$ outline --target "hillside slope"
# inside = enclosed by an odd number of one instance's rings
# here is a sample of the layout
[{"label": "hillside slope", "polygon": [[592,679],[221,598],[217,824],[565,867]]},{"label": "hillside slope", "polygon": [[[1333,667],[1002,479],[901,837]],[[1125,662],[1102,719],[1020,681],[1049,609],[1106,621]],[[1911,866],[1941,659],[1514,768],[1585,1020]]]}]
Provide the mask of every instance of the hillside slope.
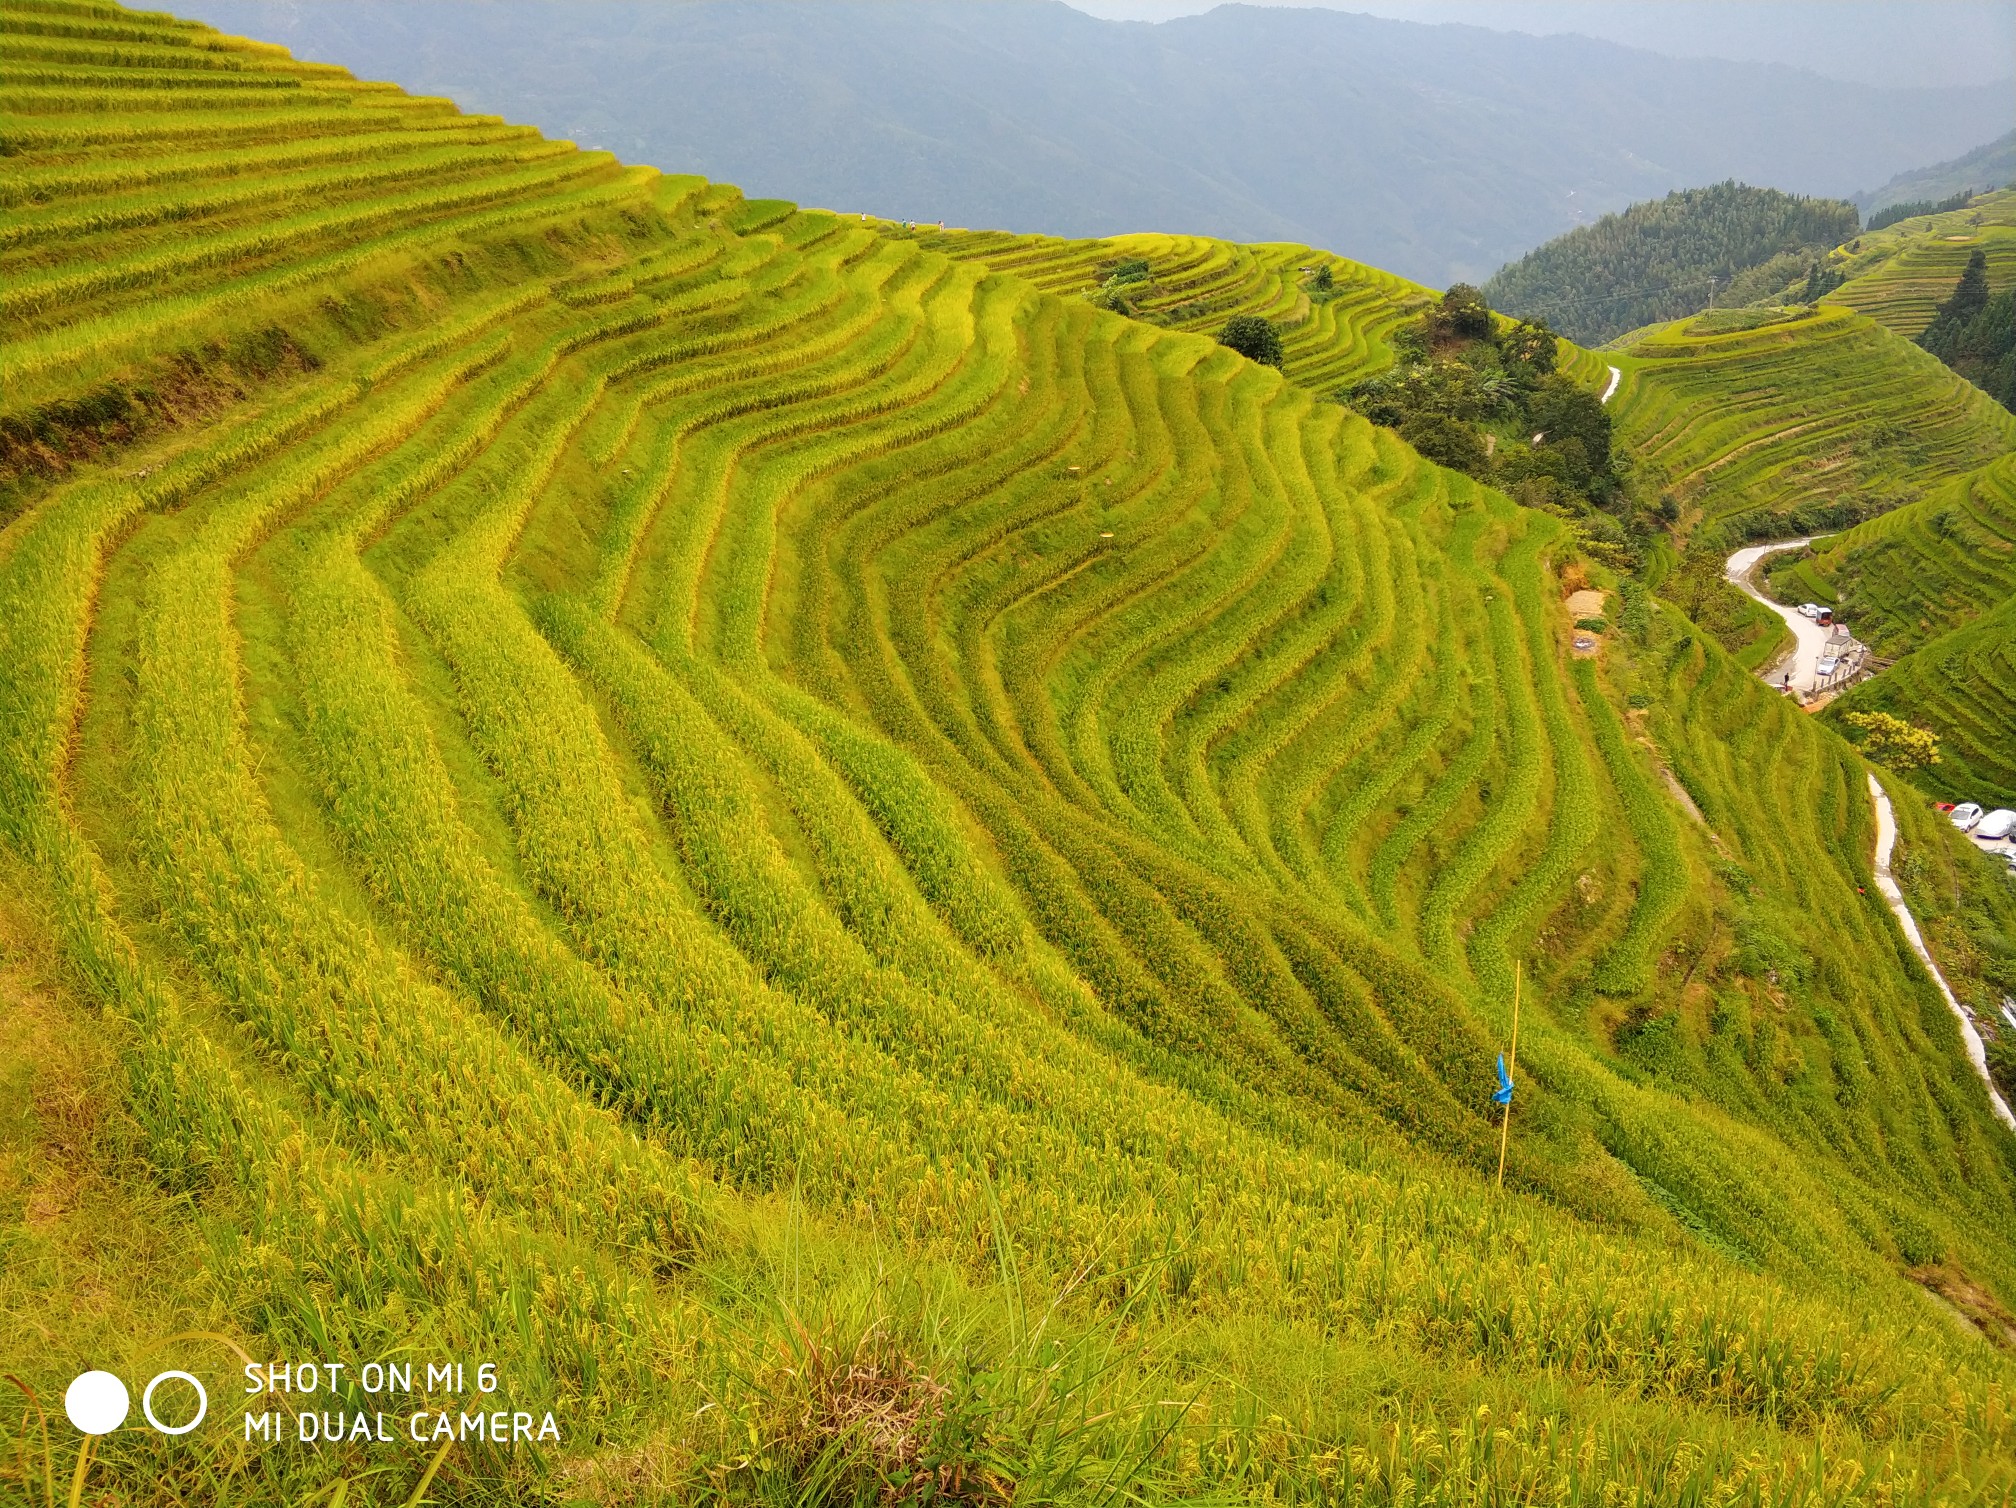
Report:
[{"label": "hillside slope", "polygon": [[1964,474],[2016,448],[2016,417],[1919,348],[1863,316],[1825,305],[1816,310],[1729,310],[1653,328],[1610,359],[1625,373],[1612,407],[1619,434],[1646,468],[1648,483],[1672,494],[1688,527],[1719,526],[1753,537],[1788,536],[1837,528],[1915,501],[1947,478]]},{"label": "hillside slope", "polygon": [[2016,615],[2016,455],[1948,484],[1916,504],[1870,521],[1823,543],[1784,588],[1813,584],[1855,625],[1860,636],[1898,663],[1842,701],[1840,712],[1878,708],[1931,728],[1942,738],[1942,765],[1917,772],[1917,781],[1947,798],[2016,805]]},{"label": "hillside slope", "polygon": [[[242,1397],[237,1345],[299,1363],[442,1356],[501,1365],[504,1402],[560,1421],[550,1451],[473,1441],[260,1447],[227,1411],[187,1437],[121,1430],[85,1459],[57,1418],[49,1467],[135,1503],[415,1496],[468,1503],[1258,1498],[1990,1500],[2016,1489],[2015,1363],[1924,1295],[1931,1285],[1988,1315],[2016,1297],[2016,1142],[1992,1119],[1950,1017],[1875,895],[1865,767],[1671,612],[1638,601],[1601,662],[1568,652],[1566,528],[1421,458],[1293,380],[1370,363],[1397,314],[1346,269],[1289,374],[866,224],[625,166],[180,22],[80,0],[5,0],[9,238],[0,247],[0,398],[9,516],[0,537],[0,922],[55,982],[4,996],[9,1041],[88,1032],[108,1067],[10,1119],[0,1360],[48,1402],[87,1364],[142,1378],[163,1356]],[[156,1210],[175,1261],[134,1265],[21,1184],[88,1147],[126,1192],[100,1219]],[[1285,298],[1284,251],[1181,245],[1200,281]],[[1517,997],[1523,1006],[1504,1193],[1491,1092]],[[40,1454],[43,1437],[9,1417],[0,1462]],[[1908,812],[1907,843],[1952,839]]]},{"label": "hillside slope", "polygon": [[1901,336],[1916,340],[1956,285],[1973,251],[1985,254],[1990,290],[1995,293],[2016,285],[2016,189],[1978,195],[1967,208],[1905,220],[1859,238],[1834,252],[1828,268],[1847,280],[1822,300],[1862,312]]},{"label": "hillside slope", "polygon": [[1852,197],[1865,218],[1897,204],[1942,201],[1965,189],[1978,193],[2016,185],[2016,129],[1949,161],[1898,174],[1878,189],[1860,192]]},{"label": "hillside slope", "polygon": [[[1048,292],[1083,297],[1100,306],[1136,314],[1159,326],[1215,336],[1230,317],[1241,314],[1267,318],[1283,337],[1283,372],[1313,393],[1328,395],[1344,384],[1389,367],[1395,359],[1389,336],[1433,298],[1431,290],[1372,267],[1297,244],[1246,245],[1207,237],[1140,234],[1090,240],[980,232],[901,231],[885,225],[884,234],[914,235],[922,246],[1020,278]],[[1328,275],[1329,287],[1315,290],[1318,269]]]}]

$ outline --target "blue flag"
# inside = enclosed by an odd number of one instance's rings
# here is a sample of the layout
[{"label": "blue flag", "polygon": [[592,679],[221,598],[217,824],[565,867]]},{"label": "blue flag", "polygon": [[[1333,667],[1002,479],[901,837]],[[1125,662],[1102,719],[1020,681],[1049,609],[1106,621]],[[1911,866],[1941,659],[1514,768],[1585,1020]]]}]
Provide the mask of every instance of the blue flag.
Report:
[{"label": "blue flag", "polygon": [[1501,1052],[1497,1059],[1497,1071],[1499,1086],[1492,1096],[1494,1103],[1509,1107],[1513,1094],[1513,1081],[1508,1073],[1504,1056]]}]

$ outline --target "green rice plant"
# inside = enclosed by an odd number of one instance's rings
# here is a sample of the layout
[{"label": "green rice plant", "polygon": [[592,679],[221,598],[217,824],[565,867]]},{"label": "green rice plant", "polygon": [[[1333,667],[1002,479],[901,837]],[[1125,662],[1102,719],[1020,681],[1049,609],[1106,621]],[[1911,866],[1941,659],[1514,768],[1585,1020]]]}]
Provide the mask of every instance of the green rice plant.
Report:
[{"label": "green rice plant", "polygon": [[1573,667],[1582,706],[1589,720],[1599,752],[1643,858],[1643,866],[1627,926],[1598,961],[1595,979],[1598,988],[1617,995],[1636,995],[1650,988],[1656,953],[1688,889],[1688,875],[1671,806],[1662,799],[1626,741],[1623,726],[1598,685],[1595,661],[1578,659]]},{"label": "green rice plant", "polygon": [[70,310],[86,299],[141,286],[155,286],[177,275],[226,263],[246,262],[283,247],[288,249],[367,231],[376,225],[410,221],[424,215],[479,206],[534,189],[554,187],[602,168],[602,162],[567,159],[543,173],[518,175],[451,190],[433,189],[375,199],[366,209],[318,209],[233,234],[185,242],[172,251],[150,251],[99,265],[88,271],[76,270],[14,279],[0,297],[0,317],[15,321],[59,305]]},{"label": "green rice plant", "polygon": [[368,160],[291,176],[262,174],[257,181],[195,198],[186,193],[162,192],[96,201],[88,211],[48,214],[23,213],[13,218],[0,236],[0,249],[149,225],[199,215],[247,212],[306,197],[325,201],[334,195],[390,183],[423,181],[431,176],[531,162],[564,154],[552,143],[531,142],[512,150],[482,153],[454,146],[418,153],[376,153]]}]

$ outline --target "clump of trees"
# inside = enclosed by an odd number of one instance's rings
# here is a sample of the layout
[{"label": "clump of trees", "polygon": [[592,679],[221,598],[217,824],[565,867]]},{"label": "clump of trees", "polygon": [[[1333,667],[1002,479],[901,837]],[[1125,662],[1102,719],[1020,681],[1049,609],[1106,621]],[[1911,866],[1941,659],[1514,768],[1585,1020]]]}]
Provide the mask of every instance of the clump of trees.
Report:
[{"label": "clump of trees", "polygon": [[1278,329],[1269,319],[1254,315],[1238,315],[1227,321],[1219,336],[1219,343],[1258,363],[1278,368],[1282,365],[1284,354],[1282,341]]},{"label": "clump of trees", "polygon": [[1809,304],[1815,304],[1828,293],[1841,286],[1846,276],[1840,271],[1829,266],[1825,261],[1815,260],[1809,267],[1807,280],[1802,296],[1802,302]]},{"label": "clump of trees", "polygon": [[1427,458],[1502,488],[1523,504],[1573,519],[1590,553],[1625,570],[1634,566],[1646,521],[1636,519],[1607,412],[1595,394],[1556,371],[1557,338],[1544,321],[1507,321],[1496,315],[1479,289],[1458,283],[1394,337],[1400,361],[1390,370],[1339,391],[1337,398],[1375,423],[1391,427]]},{"label": "clump of trees", "polygon": [[1991,297],[1984,251],[1977,248],[1971,253],[1958,284],[1919,338],[1919,344],[2012,411],[2016,411],[2016,287]]},{"label": "clump of trees", "polygon": [[1875,232],[1907,219],[1934,214],[1951,212],[1966,208],[1973,196],[1974,191],[1968,187],[1940,201],[1922,200],[1894,204],[1872,214],[1865,228],[1866,232]]}]

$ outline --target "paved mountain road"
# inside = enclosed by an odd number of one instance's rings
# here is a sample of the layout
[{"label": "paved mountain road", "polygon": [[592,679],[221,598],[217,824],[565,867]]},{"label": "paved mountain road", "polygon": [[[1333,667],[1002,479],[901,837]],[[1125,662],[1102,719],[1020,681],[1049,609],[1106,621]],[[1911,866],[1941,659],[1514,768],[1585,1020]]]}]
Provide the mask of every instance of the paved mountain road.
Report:
[{"label": "paved mountain road", "polygon": [[1782,618],[1795,636],[1795,647],[1791,655],[1777,664],[1766,677],[1774,686],[1782,686],[1789,671],[1792,689],[1802,694],[1812,691],[1817,679],[1817,664],[1829,631],[1787,606],[1773,601],[1754,586],[1751,579],[1756,567],[1766,556],[1812,543],[1811,537],[1747,546],[1730,554],[1725,565],[1725,577],[1737,588]]}]

